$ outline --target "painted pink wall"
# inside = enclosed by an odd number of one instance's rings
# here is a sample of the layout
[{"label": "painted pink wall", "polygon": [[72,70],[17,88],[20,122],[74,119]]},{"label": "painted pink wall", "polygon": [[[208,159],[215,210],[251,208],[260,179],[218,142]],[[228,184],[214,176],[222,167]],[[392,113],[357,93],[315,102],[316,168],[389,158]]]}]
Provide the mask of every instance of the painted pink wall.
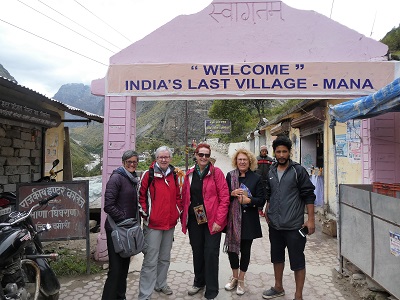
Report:
[{"label": "painted pink wall", "polygon": [[[256,13],[256,19],[250,18],[246,21],[240,19],[241,13],[246,12],[245,0],[240,2],[239,6],[238,20],[214,15],[219,23],[210,16],[215,6],[215,12],[222,11],[223,6],[214,1],[209,6],[196,14],[179,16],[110,58],[110,64],[161,63],[224,63],[247,62],[310,62],[327,61],[336,62],[381,60],[387,52],[388,47],[316,12],[295,9],[281,2],[281,12],[274,12],[265,19],[260,19]],[[262,8],[264,1],[248,1],[250,9],[253,2],[258,2],[257,9]],[[259,16],[266,17],[265,12],[260,11]],[[278,8],[275,2],[274,9]],[[229,4],[223,7],[230,8]]]},{"label": "painted pink wall", "polygon": [[[103,167],[102,176],[102,195],[104,195],[106,184],[113,170],[122,165],[122,160],[121,160],[123,152],[130,149],[135,149],[136,145],[136,98],[132,97],[113,97],[105,96],[105,103],[104,130],[103,159],[102,165]],[[104,207],[104,198],[102,198],[101,211],[101,220],[100,233],[97,240],[97,246],[95,255],[95,259],[101,261],[108,260],[106,237],[104,226],[106,215],[103,209]]]},{"label": "painted pink wall", "polygon": [[[364,131],[363,134],[363,143],[364,147],[368,147],[369,153],[367,151],[363,151],[365,170],[365,175],[369,172],[369,176],[364,176],[364,183],[368,184],[373,182],[394,183],[400,182],[400,113],[387,113],[364,121],[366,124],[366,141],[364,138]],[[367,159],[371,160],[366,163]]]},{"label": "painted pink wall", "polygon": [[[183,16],[179,16],[142,39],[129,46],[110,58],[110,65],[120,64],[159,63],[226,63],[259,62],[350,62],[386,60],[387,46],[358,33],[313,11],[305,11],[292,8],[279,1],[274,2],[273,10],[263,11],[266,7],[271,8],[270,2],[254,1],[232,1],[224,6],[215,1],[197,14]],[[121,164],[120,157],[126,149],[135,149],[136,123],[136,98],[124,96],[108,96],[105,87],[105,78],[92,81],[92,94],[105,96],[104,140],[103,163],[103,193],[111,171]],[[101,231],[98,238],[96,260],[107,260],[106,239],[104,229],[105,216],[102,202]],[[252,14],[246,20],[246,9],[254,6],[259,14]],[[225,16],[212,13],[224,11]]]}]

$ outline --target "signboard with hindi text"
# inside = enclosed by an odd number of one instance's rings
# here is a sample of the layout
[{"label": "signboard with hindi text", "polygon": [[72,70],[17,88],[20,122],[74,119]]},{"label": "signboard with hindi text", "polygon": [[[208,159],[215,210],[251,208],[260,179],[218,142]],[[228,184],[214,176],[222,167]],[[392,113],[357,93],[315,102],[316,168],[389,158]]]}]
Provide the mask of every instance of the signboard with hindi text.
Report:
[{"label": "signboard with hindi text", "polygon": [[37,230],[41,230],[48,222],[52,226],[51,231],[40,233],[40,240],[45,241],[79,239],[86,239],[89,235],[89,181],[85,180],[80,181],[56,182],[46,182],[24,183],[18,184],[17,189],[17,209],[20,211],[27,211],[41,200],[45,199],[56,193],[60,195],[56,198],[49,201],[48,205],[35,210],[31,215],[33,223]]},{"label": "signboard with hindi text", "polygon": [[205,125],[205,134],[230,134],[231,132],[231,121],[229,120],[216,120],[208,119],[204,121]]}]

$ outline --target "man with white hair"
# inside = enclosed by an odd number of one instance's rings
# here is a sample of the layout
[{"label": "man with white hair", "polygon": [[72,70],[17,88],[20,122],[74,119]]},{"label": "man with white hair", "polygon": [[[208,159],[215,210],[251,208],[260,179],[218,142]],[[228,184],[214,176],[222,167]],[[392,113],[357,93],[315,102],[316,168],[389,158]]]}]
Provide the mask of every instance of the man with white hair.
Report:
[{"label": "man with white hair", "polygon": [[170,148],[166,146],[161,146],[156,151],[156,161],[153,162],[148,171],[143,173],[139,189],[139,195],[140,213],[143,219],[143,230],[145,238],[144,258],[140,275],[139,288],[139,300],[145,300],[149,299],[154,291],[168,295],[174,294],[167,282],[167,275],[170,264],[170,259],[175,227],[182,211],[182,203],[179,183],[175,169],[170,163],[172,158],[172,152]]}]

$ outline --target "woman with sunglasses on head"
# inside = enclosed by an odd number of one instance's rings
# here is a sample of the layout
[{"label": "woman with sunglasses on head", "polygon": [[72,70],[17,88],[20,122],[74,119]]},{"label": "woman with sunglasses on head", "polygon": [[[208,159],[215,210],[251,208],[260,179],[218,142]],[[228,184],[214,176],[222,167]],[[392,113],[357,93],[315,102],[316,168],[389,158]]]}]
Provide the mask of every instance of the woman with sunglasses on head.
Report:
[{"label": "woman with sunglasses on head", "polygon": [[188,291],[188,295],[195,295],[201,290],[205,288],[205,293],[204,295],[206,299],[213,299],[218,295],[219,285],[218,277],[219,267],[219,259],[221,232],[227,223],[227,217],[229,205],[229,193],[227,184],[223,172],[218,168],[213,165],[210,161],[211,150],[209,145],[205,143],[201,143],[196,146],[195,153],[195,165],[187,171],[182,189],[183,212],[181,218],[183,233],[189,232],[189,238],[193,254],[194,280],[193,285]]},{"label": "woman with sunglasses on head", "polygon": [[253,153],[246,149],[238,149],[232,158],[232,165],[235,169],[229,172],[226,178],[230,193],[230,205],[224,248],[228,255],[232,272],[232,276],[229,282],[225,286],[225,290],[230,291],[236,288],[236,294],[241,295],[245,294],[244,278],[250,262],[250,256],[252,243],[254,239],[262,237],[261,225],[259,220],[258,207],[263,207],[265,203],[265,194],[264,187],[261,176],[252,171],[257,167],[257,160]]},{"label": "woman with sunglasses on head", "polygon": [[[138,207],[137,187],[139,180],[136,174],[136,170],[138,163],[138,153],[132,150],[126,150],[122,156],[122,165],[113,171],[106,185],[104,197],[104,211],[117,223],[129,218],[136,218]],[[103,289],[102,300],[119,299],[126,299],[127,276],[130,262],[130,257],[126,258],[122,258],[119,254],[115,252],[111,236],[112,229],[107,219],[105,220],[105,228],[107,240],[107,246],[109,262],[109,268],[106,281]]]}]

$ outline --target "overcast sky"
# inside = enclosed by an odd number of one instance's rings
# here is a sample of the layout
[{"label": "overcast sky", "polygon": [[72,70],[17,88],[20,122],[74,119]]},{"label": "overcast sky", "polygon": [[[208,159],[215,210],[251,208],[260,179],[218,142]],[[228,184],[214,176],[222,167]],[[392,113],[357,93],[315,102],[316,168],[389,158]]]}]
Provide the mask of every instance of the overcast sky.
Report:
[{"label": "overcast sky", "polygon": [[[89,84],[94,79],[105,77],[108,65],[109,57],[155,30],[178,15],[196,13],[210,4],[213,0],[7,0],[0,9],[0,62],[20,84],[52,98],[64,83],[80,83]],[[379,40],[389,31],[400,24],[400,0],[382,0],[376,1],[354,0],[282,0],[288,5],[299,9],[314,10],[369,37]]]}]

